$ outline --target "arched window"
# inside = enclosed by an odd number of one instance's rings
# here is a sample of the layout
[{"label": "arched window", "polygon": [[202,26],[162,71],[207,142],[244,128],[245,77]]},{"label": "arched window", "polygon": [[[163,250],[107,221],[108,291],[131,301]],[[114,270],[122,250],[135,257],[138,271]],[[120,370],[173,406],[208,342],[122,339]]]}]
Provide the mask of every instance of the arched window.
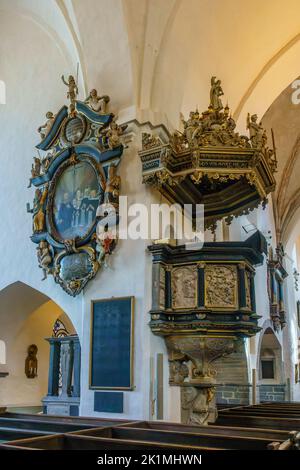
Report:
[{"label": "arched window", "polygon": [[69,335],[69,333],[64,323],[58,318],[55,322],[53,329],[52,336],[55,337],[64,337]]},{"label": "arched window", "polygon": [[4,81],[2,80],[0,80],[0,104],[6,104],[6,86]]}]

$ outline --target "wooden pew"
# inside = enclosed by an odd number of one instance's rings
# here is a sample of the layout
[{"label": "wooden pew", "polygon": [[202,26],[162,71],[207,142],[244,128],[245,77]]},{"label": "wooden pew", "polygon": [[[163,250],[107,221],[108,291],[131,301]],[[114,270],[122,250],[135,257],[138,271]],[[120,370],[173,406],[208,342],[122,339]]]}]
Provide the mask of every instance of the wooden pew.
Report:
[{"label": "wooden pew", "polygon": [[40,449],[107,449],[176,449],[219,450],[232,449],[258,450],[262,449],[279,450],[300,449],[300,418],[292,418],[295,409],[297,414],[297,407],[292,404],[280,406],[273,408],[274,404],[260,404],[253,406],[238,406],[219,411],[219,418],[214,425],[202,426],[153,421],[133,421],[77,417],[63,417],[44,415],[27,415],[16,413],[1,413],[0,418],[0,441],[2,428],[4,439],[0,446],[1,449],[18,449],[22,447]]},{"label": "wooden pew", "polygon": [[237,435],[247,437],[261,437],[269,439],[273,441],[283,441],[289,439],[289,431],[280,431],[271,429],[249,428],[241,427],[219,426],[214,424],[210,424],[207,426],[181,424],[172,422],[158,421],[138,421],[133,423],[122,424],[121,427],[130,427],[146,429],[150,429],[170,431],[188,432],[195,433],[199,432],[204,433],[208,433],[211,435]]},{"label": "wooden pew", "polygon": [[234,413],[230,414],[228,413],[220,412],[216,422],[217,425],[224,426],[229,426],[233,427],[237,426],[241,427],[258,428],[272,429],[277,430],[296,431],[300,431],[300,419],[294,418],[287,418],[267,416],[261,416],[239,413],[241,414]]},{"label": "wooden pew", "polygon": [[52,421],[52,422],[36,420],[26,420],[23,416],[23,419],[7,418],[0,417],[0,427],[5,428],[16,428],[22,430],[45,431],[49,433],[63,433],[77,430],[82,429],[87,429],[91,427],[91,426],[85,424],[65,423],[58,421]]},{"label": "wooden pew", "polygon": [[190,446],[169,444],[157,442],[149,442],[118,439],[99,437],[66,434],[62,435],[48,436],[38,438],[34,438],[10,442],[9,444],[0,444],[0,450],[99,450],[143,450],[174,450],[177,452],[181,450],[193,450],[197,451],[208,450],[226,450],[210,447]]},{"label": "wooden pew", "polygon": [[15,441],[13,440],[29,438],[38,436],[49,435],[49,432],[42,431],[26,430],[21,430],[17,428],[12,428],[0,427],[0,442]]},{"label": "wooden pew", "polygon": [[76,417],[56,415],[36,414],[31,414],[17,413],[5,412],[7,413],[0,414],[0,418],[9,418],[23,420],[25,419],[27,421],[57,423],[72,424],[87,425],[91,427],[102,426],[111,426],[126,423],[134,422],[134,420],[114,419],[107,418],[87,417]]},{"label": "wooden pew", "polygon": [[107,437],[119,440],[144,441],[151,442],[158,442],[166,444],[175,444],[179,445],[183,444],[187,446],[198,446],[210,448],[224,448],[232,450],[267,450],[268,446],[274,440],[263,437],[253,437],[241,436],[237,431],[233,434],[225,434],[221,435],[216,433],[210,433],[210,429],[196,429],[192,432],[185,432],[181,429],[173,430],[162,430],[150,428],[147,429],[139,427],[126,427],[101,428],[97,428],[84,431],[78,431],[71,434],[74,435],[100,437]]},{"label": "wooden pew", "polygon": [[257,409],[252,409],[248,408],[250,409],[241,409],[223,410],[219,412],[219,415],[224,415],[231,414],[229,415],[241,414],[248,415],[276,417],[287,418],[291,418],[300,419],[300,414],[299,412],[289,411],[284,411]]}]

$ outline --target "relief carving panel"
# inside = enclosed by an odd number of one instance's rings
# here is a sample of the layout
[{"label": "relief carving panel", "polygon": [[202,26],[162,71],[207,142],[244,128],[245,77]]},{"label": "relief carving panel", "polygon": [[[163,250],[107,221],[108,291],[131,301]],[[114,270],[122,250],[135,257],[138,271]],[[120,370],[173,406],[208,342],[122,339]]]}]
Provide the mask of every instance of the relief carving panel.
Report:
[{"label": "relief carving panel", "polygon": [[207,264],[205,270],[205,306],[208,308],[237,308],[237,267],[233,265]]},{"label": "relief carving panel", "polygon": [[195,308],[197,305],[197,269],[196,265],[192,265],[188,266],[182,266],[174,268],[171,273],[172,299],[172,308],[176,309],[185,308]]}]

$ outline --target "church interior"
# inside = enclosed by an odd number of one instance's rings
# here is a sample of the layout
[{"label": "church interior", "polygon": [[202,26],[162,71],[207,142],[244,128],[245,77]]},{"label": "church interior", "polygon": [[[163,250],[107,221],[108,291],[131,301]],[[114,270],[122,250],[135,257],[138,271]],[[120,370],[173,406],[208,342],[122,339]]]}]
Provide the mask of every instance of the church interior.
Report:
[{"label": "church interior", "polygon": [[298,0],[213,0],[0,0],[0,242],[2,247],[0,285],[0,450],[46,450],[145,451],[290,450],[300,450],[300,177],[300,60],[300,4]]}]

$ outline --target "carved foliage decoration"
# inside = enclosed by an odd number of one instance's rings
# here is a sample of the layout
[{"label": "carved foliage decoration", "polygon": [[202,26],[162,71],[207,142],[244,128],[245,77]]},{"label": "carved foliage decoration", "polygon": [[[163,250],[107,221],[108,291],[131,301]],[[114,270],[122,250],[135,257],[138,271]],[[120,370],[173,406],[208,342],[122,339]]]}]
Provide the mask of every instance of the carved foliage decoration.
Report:
[{"label": "carved foliage decoration", "polygon": [[169,200],[182,206],[186,203],[196,204],[200,202],[205,205],[205,227],[214,231],[216,221],[226,217],[227,222],[254,209],[260,205],[264,207],[267,201],[267,195],[275,189],[275,180],[274,176],[277,166],[276,150],[273,132],[271,148],[268,144],[266,132],[256,114],[247,116],[246,125],[249,135],[243,135],[237,132],[236,125],[228,105],[224,107],[221,98],[223,94],[221,81],[215,77],[211,77],[210,102],[208,108],[200,113],[198,109],[190,111],[187,117],[181,116],[181,128],[168,136],[166,142],[161,142],[156,134],[144,133],[142,141],[142,147],[139,153],[142,162],[143,178],[144,183],[155,188]]},{"label": "carved foliage decoration", "polygon": [[251,274],[247,269],[245,272],[245,284],[246,302],[246,307],[250,309],[250,311],[252,307],[251,298],[251,291],[250,278]]},{"label": "carved foliage decoration", "polygon": [[[78,89],[74,79],[71,75],[67,80],[62,77],[64,83],[68,88],[69,107],[65,106],[55,115],[51,112],[46,113],[47,122],[38,128],[42,141],[37,145],[38,155],[34,157],[29,187],[33,184],[36,188],[32,207],[27,210],[33,214],[33,230],[32,241],[37,244],[37,254],[39,266],[43,271],[43,280],[50,273],[56,282],[70,295],[75,296],[80,293],[89,280],[93,278],[101,266],[106,264],[107,257],[112,251],[116,242],[112,227],[117,223],[119,198],[120,178],[117,174],[117,168],[123,152],[123,146],[120,139],[126,126],[120,126],[116,123],[114,115],[107,111],[109,97],[105,95],[99,97],[96,90],[92,90],[85,102],[77,101]],[[108,223],[109,217],[113,218],[115,224]]]},{"label": "carved foliage decoration", "polygon": [[207,264],[205,268],[205,306],[213,308],[237,308],[237,270],[236,266],[231,265],[211,264]]},{"label": "carved foliage decoration", "polygon": [[197,269],[196,265],[189,265],[191,266],[176,267],[172,269],[171,277],[172,279],[172,307],[176,309],[185,308],[192,308],[196,307],[197,303],[197,298],[196,294],[197,290]]},{"label": "carved foliage decoration", "polygon": [[161,265],[160,267],[160,271],[159,272],[160,274],[159,283],[159,306],[162,309],[166,308],[165,307],[165,280],[166,276],[165,274],[165,270]]}]

